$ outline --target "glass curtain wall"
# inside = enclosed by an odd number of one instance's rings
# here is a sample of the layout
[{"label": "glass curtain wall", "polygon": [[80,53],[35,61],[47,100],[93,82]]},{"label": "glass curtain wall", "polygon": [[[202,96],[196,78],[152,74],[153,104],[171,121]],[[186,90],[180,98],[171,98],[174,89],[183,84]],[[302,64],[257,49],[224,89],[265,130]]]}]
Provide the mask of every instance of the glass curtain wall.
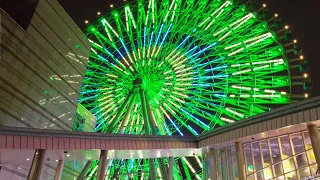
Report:
[{"label": "glass curtain wall", "polygon": [[[317,168],[316,162],[308,132],[306,131],[292,134],[275,137],[243,144],[247,178],[249,180],[298,180],[306,177],[315,175]],[[239,179],[238,175],[237,158],[236,160],[235,146],[216,152],[218,172],[218,180],[235,180]]]}]

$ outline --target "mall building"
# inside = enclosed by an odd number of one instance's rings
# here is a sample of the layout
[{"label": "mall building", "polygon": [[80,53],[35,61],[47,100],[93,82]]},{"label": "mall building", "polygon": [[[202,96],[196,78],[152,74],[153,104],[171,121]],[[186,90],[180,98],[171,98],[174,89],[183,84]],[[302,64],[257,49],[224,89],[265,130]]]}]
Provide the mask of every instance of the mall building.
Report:
[{"label": "mall building", "polygon": [[[85,179],[91,176],[86,173],[93,160],[100,160],[97,171],[97,180],[108,179],[107,168],[111,159],[136,159],[169,158],[166,176],[161,179],[173,179],[173,159],[180,157],[201,157],[201,162],[197,164],[202,170],[201,179],[220,180],[261,180],[265,179],[284,180],[292,180],[315,177],[320,166],[320,97],[311,98],[260,114],[216,129],[198,136],[168,136],[146,135],[104,134],[90,133],[94,128],[95,117],[83,107],[79,107],[77,101],[88,61],[91,45],[83,33],[58,3],[54,0],[40,0],[36,7],[28,25],[25,29],[15,21],[4,9],[0,9],[1,20],[0,103],[0,180],[7,180],[46,180],[51,179],[58,180]],[[72,132],[73,122],[75,116],[81,116],[87,119],[92,119],[92,123],[86,124],[85,132]],[[195,174],[195,170],[187,163],[188,170],[191,174]],[[155,178],[154,171],[149,171],[151,179]],[[194,175],[189,179],[199,179],[200,175]],[[133,174],[128,174],[124,179],[131,179]]]}]

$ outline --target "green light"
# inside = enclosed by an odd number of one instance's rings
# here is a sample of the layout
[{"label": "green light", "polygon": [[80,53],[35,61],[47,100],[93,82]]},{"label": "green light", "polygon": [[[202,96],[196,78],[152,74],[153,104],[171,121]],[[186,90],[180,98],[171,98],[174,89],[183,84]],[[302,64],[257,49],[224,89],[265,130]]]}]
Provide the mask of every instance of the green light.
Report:
[{"label": "green light", "polygon": [[[255,13],[248,12],[244,6],[235,5],[232,0],[210,1],[204,1],[166,0],[138,0],[138,2],[120,8],[91,25],[86,32],[92,45],[89,61],[80,96],[80,102],[85,107],[97,118],[95,131],[105,133],[148,134],[171,135],[196,135],[221,126],[267,111],[271,108],[287,104],[291,101],[291,86],[288,61],[283,47],[276,37],[277,33],[271,32],[267,22],[262,22]],[[149,164],[139,160],[132,160],[133,166],[128,161],[124,161],[120,173],[127,174],[149,171]],[[184,165],[185,173],[190,170],[190,174],[185,176],[195,179],[201,179],[201,171],[188,162],[188,158],[182,160]],[[111,174],[117,171],[115,167],[120,166],[121,160],[114,160],[109,170]],[[97,162],[90,169],[88,174],[95,175]],[[178,178],[183,169],[175,164]],[[156,172],[160,166],[158,160],[154,160]],[[148,178],[148,173],[144,173],[144,179]],[[197,158],[195,162],[201,161]]]}]

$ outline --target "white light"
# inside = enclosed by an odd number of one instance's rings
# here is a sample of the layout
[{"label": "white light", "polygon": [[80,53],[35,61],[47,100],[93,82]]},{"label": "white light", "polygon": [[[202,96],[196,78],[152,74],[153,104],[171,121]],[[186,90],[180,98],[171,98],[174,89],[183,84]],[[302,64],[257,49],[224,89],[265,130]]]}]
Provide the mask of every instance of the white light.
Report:
[{"label": "white light", "polygon": [[112,4],[110,4],[110,8],[113,8],[115,6]]},{"label": "white light", "polygon": [[67,158],[68,157],[71,155],[67,154]]},{"label": "white light", "polygon": [[28,157],[27,161],[31,160],[29,159]]},{"label": "white light", "polygon": [[278,17],[278,14],[276,14],[273,16]]},{"label": "white light", "polygon": [[263,3],[263,7],[266,7],[268,5],[264,4]]},{"label": "white light", "polygon": [[100,15],[101,13],[102,12],[97,12],[97,15]]},{"label": "white light", "polygon": [[59,160],[56,160],[57,163]]},{"label": "white light", "polygon": [[306,73],[304,73],[304,78],[307,78],[308,76],[308,74]]},{"label": "white light", "polygon": [[304,96],[306,97],[304,98],[306,98],[310,97],[309,96],[306,92]]},{"label": "white light", "polygon": [[87,20],[84,21],[86,25],[87,24],[90,22]]}]

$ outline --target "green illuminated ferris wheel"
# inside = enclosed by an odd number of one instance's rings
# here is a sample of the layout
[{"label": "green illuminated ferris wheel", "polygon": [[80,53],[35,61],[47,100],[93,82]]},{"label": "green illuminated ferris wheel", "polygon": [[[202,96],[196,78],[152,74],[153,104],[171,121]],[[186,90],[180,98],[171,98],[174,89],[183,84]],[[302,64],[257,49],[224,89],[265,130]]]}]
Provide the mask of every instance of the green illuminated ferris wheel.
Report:
[{"label": "green illuminated ferris wheel", "polygon": [[[254,3],[247,3],[243,5],[238,1],[224,0],[143,0],[136,2],[130,3],[108,14],[89,26],[87,32],[89,40],[92,44],[88,67],[84,81],[80,99],[80,103],[93,113],[97,119],[95,131],[105,133],[176,135],[197,135],[213,129],[269,110],[279,105],[288,104],[292,99],[292,82],[289,58],[302,67],[303,63],[296,61],[301,54],[300,46],[291,40],[291,30],[283,26],[277,16],[267,17],[265,7],[253,11]],[[121,174],[139,173],[139,178],[148,177],[150,170],[156,172],[157,177],[165,176],[166,159],[144,160],[139,160],[114,160],[109,168],[108,174],[113,178],[121,178]],[[201,179],[201,162],[197,157],[193,164],[186,158],[176,159],[175,174],[176,179],[184,177],[194,179]],[[97,161],[87,173],[91,176],[96,172]]]}]

